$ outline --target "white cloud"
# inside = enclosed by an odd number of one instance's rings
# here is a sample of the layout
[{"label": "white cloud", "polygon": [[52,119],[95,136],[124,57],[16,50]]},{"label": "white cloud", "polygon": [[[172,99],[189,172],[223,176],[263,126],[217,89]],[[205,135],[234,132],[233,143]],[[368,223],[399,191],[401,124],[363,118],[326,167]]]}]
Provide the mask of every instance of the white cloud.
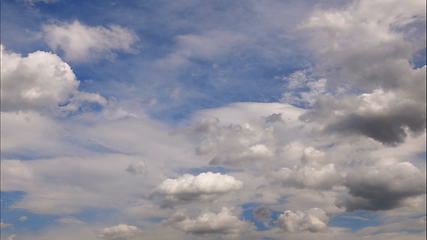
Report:
[{"label": "white cloud", "polygon": [[308,166],[300,167],[292,169],[288,168],[283,168],[278,171],[275,175],[276,178],[281,181],[283,186],[296,187],[308,188],[321,189],[331,189],[333,186],[341,184],[341,177],[336,170],[334,164],[328,164],[317,168],[312,166]]},{"label": "white cloud", "polygon": [[248,223],[243,222],[237,217],[231,214],[231,211],[227,208],[223,208],[219,213],[206,212],[194,219],[189,218],[183,215],[183,213],[178,213],[173,216],[168,220],[168,224],[170,224],[175,227],[183,231],[196,235],[200,235],[217,234],[221,236],[231,235],[238,236],[241,231],[248,227]]},{"label": "white cloud", "polygon": [[101,230],[99,232],[97,236],[98,238],[108,240],[126,240],[135,239],[135,238],[141,231],[138,227],[130,225],[123,224],[119,224],[119,225],[108,227]]},{"label": "white cloud", "polygon": [[216,30],[212,30],[196,34],[190,34],[180,35],[176,38],[177,44],[175,51],[167,56],[166,58],[162,59],[157,62],[158,66],[175,67],[181,67],[190,64],[192,60],[197,59],[215,59],[230,54],[234,54],[233,50],[237,47],[245,40],[245,36],[236,32]]},{"label": "white cloud", "polygon": [[157,192],[166,196],[166,201],[177,202],[186,202],[190,201],[210,198],[230,192],[238,190],[242,188],[243,183],[231,176],[218,173],[207,172],[196,175],[187,174],[175,179],[167,179],[158,186]]},{"label": "white cloud", "polygon": [[97,94],[82,92],[78,90],[79,83],[70,66],[64,62],[56,55],[52,53],[40,51],[28,54],[28,56],[24,57],[20,55],[6,50],[1,46],[2,61],[1,76],[1,103],[2,111],[16,111],[25,110],[48,111],[54,112],[61,110],[75,110],[81,102],[87,101],[105,105],[106,100]]},{"label": "white cloud", "polygon": [[112,25],[108,27],[97,26],[95,27],[85,25],[76,20],[71,23],[65,23],[44,25],[43,30],[45,40],[51,49],[56,50],[60,49],[64,52],[66,60],[80,62],[93,60],[95,58],[107,57],[108,58],[114,56],[115,52],[120,51],[131,53],[136,51],[133,46],[138,41],[138,37],[130,30],[116,25]]},{"label": "white cloud", "polygon": [[327,226],[328,217],[325,212],[321,209],[316,208],[312,208],[305,212],[299,211],[292,211],[288,210],[279,216],[278,221],[279,225],[284,231],[289,232],[302,232],[304,231],[317,232],[326,230]]}]

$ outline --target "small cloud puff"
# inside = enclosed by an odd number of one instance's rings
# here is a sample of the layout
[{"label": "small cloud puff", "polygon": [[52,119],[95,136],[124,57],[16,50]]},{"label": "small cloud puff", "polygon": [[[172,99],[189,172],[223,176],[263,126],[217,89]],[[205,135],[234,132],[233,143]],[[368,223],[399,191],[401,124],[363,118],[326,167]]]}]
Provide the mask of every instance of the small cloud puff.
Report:
[{"label": "small cloud puff", "polygon": [[219,213],[207,212],[202,214],[196,218],[192,219],[186,216],[182,212],[174,215],[167,223],[185,232],[196,235],[218,234],[223,235],[238,235],[244,227],[248,227],[246,222],[239,220],[239,218],[231,214],[230,210],[227,208],[223,208]]},{"label": "small cloud puff", "polygon": [[294,211],[288,210],[279,216],[278,221],[279,225],[284,231],[289,232],[303,232],[307,231],[312,232],[318,232],[326,230],[328,218],[324,210],[317,208],[313,208],[306,211]]},{"label": "small cloud puff", "polygon": [[121,224],[114,226],[105,228],[101,230],[100,231],[97,236],[98,238],[106,240],[127,240],[134,239],[134,238],[137,234],[141,232],[141,231],[138,227],[130,225],[122,224]]},{"label": "small cloud puff", "polygon": [[44,25],[43,30],[45,40],[50,48],[56,51],[56,50],[61,49],[64,53],[67,60],[78,62],[82,62],[92,60],[95,58],[109,57],[114,56],[114,52],[121,51],[130,53],[135,52],[134,45],[138,40],[138,37],[130,30],[116,25],[112,25],[107,28],[100,26],[93,27],[82,24],[78,21],[75,21],[71,23],[67,23]]},{"label": "small cloud puff", "polygon": [[165,195],[168,202],[186,202],[194,200],[199,200],[206,199],[227,193],[242,188],[243,183],[231,176],[218,173],[206,172],[207,173],[202,173],[196,176],[194,175],[186,174],[176,179],[167,179],[161,183],[157,190],[159,194]]}]

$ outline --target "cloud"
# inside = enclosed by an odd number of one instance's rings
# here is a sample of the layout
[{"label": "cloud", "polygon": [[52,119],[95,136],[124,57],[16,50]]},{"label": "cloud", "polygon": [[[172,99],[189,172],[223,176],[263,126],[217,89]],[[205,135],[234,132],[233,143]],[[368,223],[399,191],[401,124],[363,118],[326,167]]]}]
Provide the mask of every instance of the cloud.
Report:
[{"label": "cloud", "polygon": [[356,97],[348,97],[343,99],[337,100],[330,98],[320,99],[316,105],[316,109],[302,117],[304,120],[325,122],[325,131],[345,135],[351,134],[366,136],[389,145],[401,144],[409,133],[420,134],[425,128],[426,116],[425,103],[415,99],[402,92],[385,92],[382,90],[376,90],[371,93],[367,93]]},{"label": "cloud", "polygon": [[326,230],[327,226],[328,218],[326,214],[322,209],[316,208],[312,208],[305,212],[301,211],[292,211],[288,210],[279,216],[278,221],[279,226],[286,232],[302,232],[306,231],[313,232],[318,232]]},{"label": "cloud", "polygon": [[8,224],[3,222],[0,222],[0,227],[1,229],[6,228],[13,226],[12,224]]},{"label": "cloud", "polygon": [[79,82],[69,65],[61,60],[57,55],[48,52],[38,51],[29,54],[25,57],[15,53],[5,50],[1,45],[2,58],[1,79],[1,107],[3,112],[26,110],[47,111],[53,112],[63,110],[75,110],[83,102],[90,102],[97,103],[102,105],[106,103],[106,100],[98,94],[83,92],[78,90]]},{"label": "cloud", "polygon": [[[133,194],[137,193],[141,194],[142,190],[136,189],[136,186],[141,186],[140,180],[124,172],[129,163],[134,161],[138,158],[132,156],[117,154],[102,154],[83,157],[64,157],[41,159],[27,161],[2,159],[1,166],[1,187],[3,191],[22,191],[26,193],[24,197],[13,204],[10,208],[21,208],[35,213],[55,215],[77,213],[86,208],[90,207],[102,209],[112,209],[125,199],[130,199]],[[111,195],[111,189],[115,189],[116,195]],[[146,179],[146,184],[150,185],[150,180]],[[147,193],[149,189],[147,186]]]},{"label": "cloud", "polygon": [[24,222],[28,220],[28,217],[26,216],[22,216],[17,219],[21,222]]},{"label": "cloud", "polygon": [[128,172],[134,174],[140,174],[144,173],[145,169],[146,169],[145,162],[143,161],[139,161],[137,162],[131,163],[126,170]]},{"label": "cloud", "polygon": [[[288,78],[291,85],[301,85],[308,86],[325,79],[326,83],[324,87],[328,91],[314,103],[314,109],[302,118],[306,120],[325,123],[325,131],[340,134],[366,136],[386,144],[393,145],[402,143],[405,139],[409,132],[419,134],[425,129],[426,114],[425,91],[425,67],[416,67],[411,63],[416,53],[425,47],[425,32],[419,29],[425,28],[425,3],[413,0],[404,3],[397,1],[355,1],[340,9],[321,9],[314,11],[307,21],[299,28],[310,32],[311,39],[317,39],[308,43],[315,55],[316,67],[300,72],[296,72]],[[378,9],[388,9],[379,14]],[[314,102],[303,98],[303,101]]]},{"label": "cloud", "polygon": [[202,214],[194,219],[189,218],[183,215],[183,213],[178,213],[173,216],[169,219],[167,223],[185,232],[196,235],[200,235],[217,234],[221,236],[232,235],[238,235],[243,229],[248,227],[247,223],[243,222],[237,217],[231,214],[230,210],[227,208],[223,208],[219,213],[207,212]]},{"label": "cloud", "polygon": [[17,235],[16,234],[12,234],[8,236],[7,239],[8,240],[12,240],[16,239]]},{"label": "cloud", "polygon": [[141,231],[138,227],[130,225],[123,224],[119,224],[119,225],[108,227],[101,230],[99,232],[97,236],[98,238],[108,240],[126,240],[135,239],[138,233],[142,232]]},{"label": "cloud", "polygon": [[210,60],[231,54],[234,54],[234,50],[245,40],[245,36],[236,32],[217,30],[209,30],[211,31],[206,31],[199,34],[190,34],[180,35],[176,37],[177,44],[175,51],[157,62],[158,65],[163,65],[169,67],[181,67],[189,64],[194,60],[201,59],[206,60]]},{"label": "cloud", "polygon": [[425,194],[425,175],[419,169],[409,162],[400,162],[396,163],[392,161],[386,161],[375,166],[365,167],[350,172],[346,179],[345,186],[348,188],[350,195],[341,205],[345,206],[348,211],[363,210],[387,210],[401,206],[403,202],[407,198]]},{"label": "cloud", "polygon": [[59,219],[56,221],[62,224],[85,224],[85,222],[73,217],[64,217]]},{"label": "cloud", "polygon": [[44,25],[43,30],[44,38],[50,48],[55,51],[61,49],[64,53],[65,59],[75,62],[83,62],[105,57],[109,58],[115,55],[116,52],[121,51],[131,53],[136,51],[134,46],[138,39],[135,33],[126,28],[116,25],[112,25],[108,27],[98,26],[94,27],[85,25],[76,20],[76,21],[69,23],[64,23]]},{"label": "cloud", "polygon": [[[195,114],[193,122],[192,131],[198,141],[194,143],[197,144],[196,153],[203,156],[207,156],[211,157],[210,165],[214,165],[241,168],[246,166],[259,165],[270,163],[277,158],[278,152],[280,152],[280,143],[282,139],[278,140],[278,135],[287,134],[292,134],[293,130],[297,129],[301,130],[301,122],[298,118],[304,110],[286,104],[276,103],[235,103],[225,107],[201,111]],[[271,116],[276,116],[273,122]]]},{"label": "cloud", "polygon": [[167,202],[175,203],[176,202],[188,202],[198,200],[208,199],[214,197],[238,190],[242,188],[243,183],[231,176],[218,173],[207,172],[197,175],[186,174],[176,179],[166,179],[157,187],[157,193],[165,196]]},{"label": "cloud", "polygon": [[273,175],[281,182],[283,186],[288,187],[306,188],[321,189],[331,189],[332,187],[341,183],[341,178],[340,174],[336,170],[334,164],[329,164],[319,167],[306,166],[302,167],[298,167],[293,169],[287,168],[283,168]]},{"label": "cloud", "polygon": [[254,209],[253,211],[253,215],[256,220],[263,223],[264,225],[268,224],[271,220],[273,212],[269,207],[264,205],[265,206],[260,206]]}]

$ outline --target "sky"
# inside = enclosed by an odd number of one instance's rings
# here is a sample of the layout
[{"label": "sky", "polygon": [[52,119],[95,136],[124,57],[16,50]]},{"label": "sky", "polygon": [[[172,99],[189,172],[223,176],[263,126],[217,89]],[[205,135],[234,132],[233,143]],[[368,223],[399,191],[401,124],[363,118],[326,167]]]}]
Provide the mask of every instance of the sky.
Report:
[{"label": "sky", "polygon": [[161,240],[165,239],[188,240],[287,240],[316,239],[425,240],[426,226],[426,2],[419,0],[236,0],[232,1],[216,0],[201,1],[189,0],[126,0],[1,0],[1,240]]}]

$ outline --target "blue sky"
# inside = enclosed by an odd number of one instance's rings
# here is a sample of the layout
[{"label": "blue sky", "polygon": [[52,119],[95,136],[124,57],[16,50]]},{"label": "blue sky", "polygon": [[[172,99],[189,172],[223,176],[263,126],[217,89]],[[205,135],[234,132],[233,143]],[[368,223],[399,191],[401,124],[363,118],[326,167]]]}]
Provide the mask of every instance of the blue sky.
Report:
[{"label": "blue sky", "polygon": [[416,0],[406,2],[374,0],[349,1],[333,0],[194,1],[132,1],[2,0],[1,5],[1,33],[2,59],[1,82],[1,209],[1,240],[92,239],[119,240],[148,239],[423,239],[425,232],[425,138],[426,134],[425,87],[426,62],[425,29],[425,2]]}]

